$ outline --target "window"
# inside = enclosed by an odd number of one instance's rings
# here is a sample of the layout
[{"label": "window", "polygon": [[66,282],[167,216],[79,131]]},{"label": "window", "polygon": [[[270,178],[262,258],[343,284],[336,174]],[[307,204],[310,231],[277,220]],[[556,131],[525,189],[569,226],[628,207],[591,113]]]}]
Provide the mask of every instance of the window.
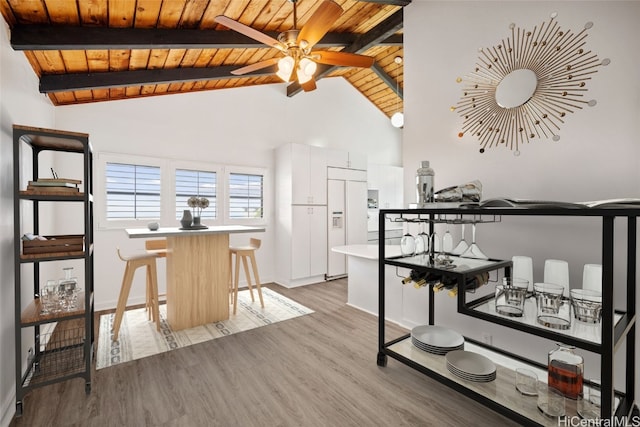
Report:
[{"label": "window", "polygon": [[128,219],[160,219],[160,212],[161,175],[159,167],[142,165],[106,162],[106,196],[107,220]]},{"label": "window", "polygon": [[181,169],[176,169],[175,173],[176,205],[175,212],[177,220],[181,218],[184,210],[188,208],[187,201],[191,196],[206,197],[209,201],[209,206],[200,213],[202,218],[216,219],[217,215],[217,174],[215,172]]},{"label": "window", "polygon": [[269,214],[270,184],[268,169],[254,166],[230,165],[113,153],[96,153],[96,177],[94,189],[96,196],[95,220],[98,229],[118,229],[132,227],[144,227],[150,222],[159,222],[162,227],[179,227],[184,209],[191,209],[186,201],[193,196],[206,198],[209,202],[208,206],[200,212],[204,225],[211,226],[230,224],[264,224]]},{"label": "window", "polygon": [[229,199],[228,213],[230,219],[260,219],[264,217],[264,208],[263,185],[264,179],[263,175],[255,174],[230,173],[228,185]]}]

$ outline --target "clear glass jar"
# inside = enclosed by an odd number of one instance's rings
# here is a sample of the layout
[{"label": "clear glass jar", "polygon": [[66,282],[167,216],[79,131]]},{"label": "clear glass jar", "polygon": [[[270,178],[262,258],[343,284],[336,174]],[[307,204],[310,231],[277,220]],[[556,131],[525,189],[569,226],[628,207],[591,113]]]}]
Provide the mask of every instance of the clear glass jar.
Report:
[{"label": "clear glass jar", "polygon": [[78,288],[77,283],[78,282],[77,278],[72,276],[73,274],[73,267],[64,267],[63,270],[66,276],[58,282],[59,293],[63,308],[67,310],[70,310],[76,307],[77,299]]},{"label": "clear glass jar", "polygon": [[557,348],[549,352],[548,357],[548,386],[556,389],[562,393],[565,397],[572,399],[576,399],[582,394],[584,373],[584,358],[574,352],[575,347],[569,346],[564,344],[558,343]]}]

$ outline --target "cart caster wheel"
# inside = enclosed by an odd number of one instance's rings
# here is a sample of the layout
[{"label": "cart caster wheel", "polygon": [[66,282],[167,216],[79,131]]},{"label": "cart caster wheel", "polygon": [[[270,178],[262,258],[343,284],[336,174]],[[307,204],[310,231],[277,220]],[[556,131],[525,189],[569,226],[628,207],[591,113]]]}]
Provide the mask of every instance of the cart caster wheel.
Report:
[{"label": "cart caster wheel", "polygon": [[91,383],[89,382],[88,381],[85,385],[85,391],[86,395],[89,395],[91,392]]},{"label": "cart caster wheel", "polygon": [[386,367],[387,363],[387,355],[381,352],[379,352],[377,356],[377,365],[382,367]]},{"label": "cart caster wheel", "polygon": [[16,404],[16,412],[15,416],[17,417],[21,417],[23,413],[23,405],[22,401],[17,401]]}]

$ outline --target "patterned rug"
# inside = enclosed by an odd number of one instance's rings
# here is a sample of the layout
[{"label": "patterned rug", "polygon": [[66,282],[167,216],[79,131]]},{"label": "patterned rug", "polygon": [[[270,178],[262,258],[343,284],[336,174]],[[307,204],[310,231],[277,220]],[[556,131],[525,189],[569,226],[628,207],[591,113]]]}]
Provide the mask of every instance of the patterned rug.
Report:
[{"label": "patterned rug", "polygon": [[100,316],[100,325],[96,364],[99,369],[165,352],[229,335],[312,313],[310,309],[263,286],[262,290],[265,308],[261,308],[257,294],[255,302],[251,302],[249,291],[244,289],[238,293],[238,309],[236,315],[230,314],[230,319],[179,331],[172,331],[166,321],[166,304],[160,305],[160,314],[161,320],[160,331],[157,332],[155,323],[149,321],[144,308],[126,311],[122,321],[117,342],[112,340],[112,326],[115,314],[108,314]]}]

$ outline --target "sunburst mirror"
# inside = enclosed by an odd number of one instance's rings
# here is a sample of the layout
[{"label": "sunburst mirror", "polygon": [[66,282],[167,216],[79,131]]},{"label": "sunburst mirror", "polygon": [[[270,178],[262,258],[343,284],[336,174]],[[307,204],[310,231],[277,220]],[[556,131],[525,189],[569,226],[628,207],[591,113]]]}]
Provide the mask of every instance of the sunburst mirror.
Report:
[{"label": "sunburst mirror", "polygon": [[558,142],[560,137],[558,132],[568,113],[573,113],[587,106],[596,106],[596,100],[587,100],[587,83],[598,70],[598,66],[605,66],[611,63],[609,59],[601,60],[586,47],[587,32],[594,24],[589,21],[580,32],[563,31],[555,20],[558,14],[554,12],[547,23],[543,23],[531,31],[519,28],[514,24],[510,24],[511,36],[492,47],[479,49],[478,61],[473,72],[463,78],[458,77],[457,82],[463,84],[463,94],[457,104],[450,109],[458,112],[463,119],[462,130],[457,134],[461,138],[466,135],[476,136],[480,143],[480,153],[484,153],[487,148],[509,148],[517,157],[522,146],[536,139],[550,139]]}]

